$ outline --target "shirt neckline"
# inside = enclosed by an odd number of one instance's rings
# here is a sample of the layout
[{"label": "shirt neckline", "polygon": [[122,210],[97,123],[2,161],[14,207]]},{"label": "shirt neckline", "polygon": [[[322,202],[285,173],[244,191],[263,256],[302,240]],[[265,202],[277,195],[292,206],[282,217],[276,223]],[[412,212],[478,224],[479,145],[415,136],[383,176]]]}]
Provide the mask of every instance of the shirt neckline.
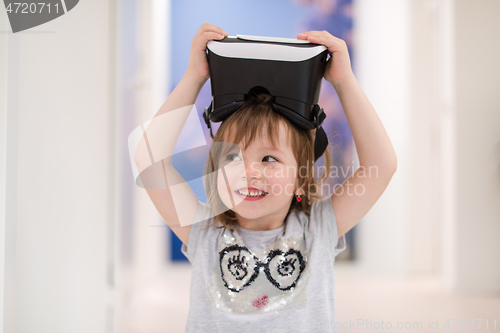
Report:
[{"label": "shirt neckline", "polygon": [[277,236],[283,232],[284,231],[286,222],[284,222],[281,226],[275,229],[267,230],[253,230],[242,228],[237,228],[238,232],[244,236],[255,236],[266,237]]}]

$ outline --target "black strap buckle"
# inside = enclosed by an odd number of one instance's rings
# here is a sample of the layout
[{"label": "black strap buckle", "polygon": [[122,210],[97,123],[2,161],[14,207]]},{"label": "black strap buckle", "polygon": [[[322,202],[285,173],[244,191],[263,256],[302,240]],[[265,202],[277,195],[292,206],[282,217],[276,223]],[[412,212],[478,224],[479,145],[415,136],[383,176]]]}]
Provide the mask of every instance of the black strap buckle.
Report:
[{"label": "black strap buckle", "polygon": [[212,101],[207,109],[206,107],[203,114],[204,121],[205,119],[206,124],[210,131],[210,135],[213,140],[214,137],[212,132],[212,128],[209,116],[212,110],[212,105],[213,101]]},{"label": "black strap buckle", "polygon": [[326,115],[322,107],[321,109],[318,104],[315,104],[313,108],[313,113],[315,116],[315,122],[316,128],[317,128],[321,127],[323,122],[326,117]]}]

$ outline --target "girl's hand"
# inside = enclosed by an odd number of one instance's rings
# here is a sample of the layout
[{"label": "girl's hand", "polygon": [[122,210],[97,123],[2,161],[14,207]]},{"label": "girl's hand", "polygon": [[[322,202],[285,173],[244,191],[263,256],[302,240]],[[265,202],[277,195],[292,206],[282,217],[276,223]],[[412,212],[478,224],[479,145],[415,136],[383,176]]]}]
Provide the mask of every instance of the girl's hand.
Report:
[{"label": "girl's hand", "polygon": [[312,43],[321,44],[328,48],[330,56],[325,69],[324,78],[334,86],[354,76],[351,66],[347,45],[344,40],[338,38],[333,36],[325,30],[321,31],[311,31],[296,35],[298,39],[306,40]]},{"label": "girl's hand", "polygon": [[201,83],[206,82],[210,76],[206,54],[206,49],[208,41],[213,40],[220,40],[229,34],[213,24],[207,23],[203,23],[198,30],[191,43],[191,49],[188,67],[186,71],[186,75],[192,76]]}]

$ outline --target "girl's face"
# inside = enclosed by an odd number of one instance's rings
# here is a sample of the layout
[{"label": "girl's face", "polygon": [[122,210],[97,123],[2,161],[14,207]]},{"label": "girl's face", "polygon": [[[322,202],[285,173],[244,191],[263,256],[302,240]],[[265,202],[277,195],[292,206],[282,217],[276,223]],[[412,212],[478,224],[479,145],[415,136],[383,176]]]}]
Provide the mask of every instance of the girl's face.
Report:
[{"label": "girl's face", "polygon": [[[238,219],[239,225],[248,229],[262,230],[278,228],[283,223],[295,194],[302,194],[297,190],[297,162],[288,141],[285,126],[280,123],[279,134],[279,143],[277,148],[273,148],[271,142],[265,134],[262,140],[256,138],[252,144],[248,146],[246,150],[236,151],[230,151],[221,156],[222,162],[218,171],[218,189],[219,195],[224,204],[235,212]],[[244,147],[241,142],[238,147]]]}]

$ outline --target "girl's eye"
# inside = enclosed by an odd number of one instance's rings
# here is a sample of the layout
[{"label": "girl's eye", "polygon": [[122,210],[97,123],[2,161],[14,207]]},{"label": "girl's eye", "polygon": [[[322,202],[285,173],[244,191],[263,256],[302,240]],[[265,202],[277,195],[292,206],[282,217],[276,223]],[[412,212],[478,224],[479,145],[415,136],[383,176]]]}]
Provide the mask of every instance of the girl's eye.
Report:
[{"label": "girl's eye", "polygon": [[[230,154],[226,156],[229,161],[234,161],[241,158],[239,157],[241,156],[234,154]],[[271,156],[266,156],[262,159],[266,162],[271,162],[278,161],[277,159]],[[272,159],[267,161],[266,160],[267,158]]]},{"label": "girl's eye", "polygon": [[[264,159],[268,158],[268,157],[272,159],[275,159],[273,160],[277,162],[278,160],[275,158],[271,156],[265,156]],[[274,162],[272,160],[268,162]]]},{"label": "girl's eye", "polygon": [[239,158],[239,155],[235,154],[229,154],[228,156],[227,154],[227,159],[231,161],[233,161],[237,158]]}]

